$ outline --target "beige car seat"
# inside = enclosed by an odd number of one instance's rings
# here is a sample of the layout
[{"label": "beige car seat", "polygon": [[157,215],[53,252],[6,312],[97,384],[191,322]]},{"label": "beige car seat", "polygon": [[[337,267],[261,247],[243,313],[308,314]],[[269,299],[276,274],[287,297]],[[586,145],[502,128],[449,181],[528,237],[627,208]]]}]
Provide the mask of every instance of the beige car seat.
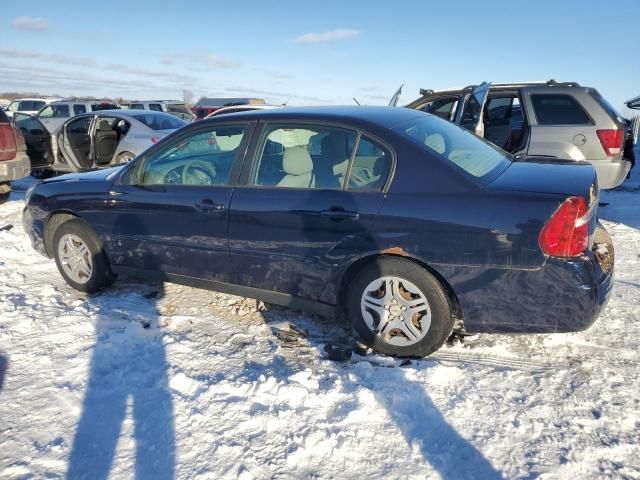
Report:
[{"label": "beige car seat", "polygon": [[313,164],[311,156],[305,147],[301,146],[296,146],[285,148],[283,156],[282,165],[285,175],[277,184],[278,187],[302,188],[311,188],[315,186],[315,182],[313,172]]}]

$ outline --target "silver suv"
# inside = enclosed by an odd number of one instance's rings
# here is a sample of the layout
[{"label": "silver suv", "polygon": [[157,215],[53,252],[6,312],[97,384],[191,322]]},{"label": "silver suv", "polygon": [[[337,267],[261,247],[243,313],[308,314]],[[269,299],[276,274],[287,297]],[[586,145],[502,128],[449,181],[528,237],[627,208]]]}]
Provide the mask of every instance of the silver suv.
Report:
[{"label": "silver suv", "polygon": [[185,104],[184,102],[177,100],[150,100],[146,101],[132,101],[125,103],[121,103],[121,108],[126,109],[149,110],[168,113],[188,122],[194,120],[194,115]]},{"label": "silver suv", "polygon": [[574,82],[561,83],[551,80],[546,82],[536,82],[505,84],[484,83],[453,90],[420,90],[421,97],[405,106],[427,112],[448,120],[472,131],[518,157],[537,156],[576,160],[585,160],[593,164],[597,172],[600,189],[615,188],[625,180],[632,163],[623,157],[627,123],[595,89],[581,86]]}]

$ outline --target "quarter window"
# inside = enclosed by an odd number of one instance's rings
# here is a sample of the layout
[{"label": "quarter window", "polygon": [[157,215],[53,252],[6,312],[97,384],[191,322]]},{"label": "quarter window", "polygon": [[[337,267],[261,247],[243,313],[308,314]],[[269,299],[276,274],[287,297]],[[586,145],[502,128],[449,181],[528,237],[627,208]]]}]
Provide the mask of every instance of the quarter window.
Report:
[{"label": "quarter window", "polygon": [[546,95],[532,95],[531,98],[537,121],[539,125],[588,125],[593,123],[587,114],[573,97],[569,95],[552,94]]},{"label": "quarter window", "polygon": [[349,174],[348,190],[369,191],[378,191],[382,190],[390,174],[392,162],[390,153],[385,149],[365,137],[361,137],[358,143],[358,145]]},{"label": "quarter window", "polygon": [[257,160],[250,184],[262,186],[286,188],[337,189],[343,188],[348,171],[349,162],[357,135],[354,131],[322,126],[275,126],[267,129],[262,139]]},{"label": "quarter window", "polygon": [[204,131],[200,130],[192,135],[174,142],[155,153],[142,163],[136,176],[139,184],[152,185],[164,185],[168,184],[187,185],[228,185],[231,170],[238,149],[244,136],[246,127],[238,125],[215,127]]}]

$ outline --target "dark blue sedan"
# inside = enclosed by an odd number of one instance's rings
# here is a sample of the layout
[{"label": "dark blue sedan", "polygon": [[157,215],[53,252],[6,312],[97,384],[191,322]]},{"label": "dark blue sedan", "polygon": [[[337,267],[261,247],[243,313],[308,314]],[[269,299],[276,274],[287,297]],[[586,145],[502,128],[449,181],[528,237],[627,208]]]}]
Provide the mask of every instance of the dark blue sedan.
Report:
[{"label": "dark blue sedan", "polygon": [[109,286],[120,272],[222,291],[325,314],[339,313],[353,326],[364,341],[380,352],[401,356],[424,356],[439,348],[455,328],[471,332],[564,332],[589,328],[606,302],[613,282],[613,249],[609,236],[597,221],[598,190],[594,168],[586,163],[512,157],[474,135],[435,116],[404,108],[352,107],[286,108],[225,115],[189,125],[160,141],[125,166],[57,177],[29,189],[23,222],[36,250],[55,259],[62,275],[71,287],[91,293]]}]

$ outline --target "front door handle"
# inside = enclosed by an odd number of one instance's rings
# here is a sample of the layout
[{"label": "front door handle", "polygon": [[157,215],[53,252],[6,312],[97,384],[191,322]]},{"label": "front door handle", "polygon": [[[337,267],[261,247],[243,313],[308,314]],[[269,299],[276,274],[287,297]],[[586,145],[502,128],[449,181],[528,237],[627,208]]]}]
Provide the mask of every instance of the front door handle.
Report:
[{"label": "front door handle", "polygon": [[341,209],[331,209],[327,210],[321,211],[321,215],[328,218],[335,219],[350,219],[355,220],[359,219],[359,213],[354,211],[349,211]]},{"label": "front door handle", "polygon": [[206,199],[195,203],[195,208],[201,212],[210,213],[220,213],[224,212],[225,208],[224,204],[217,203],[210,199]]}]

